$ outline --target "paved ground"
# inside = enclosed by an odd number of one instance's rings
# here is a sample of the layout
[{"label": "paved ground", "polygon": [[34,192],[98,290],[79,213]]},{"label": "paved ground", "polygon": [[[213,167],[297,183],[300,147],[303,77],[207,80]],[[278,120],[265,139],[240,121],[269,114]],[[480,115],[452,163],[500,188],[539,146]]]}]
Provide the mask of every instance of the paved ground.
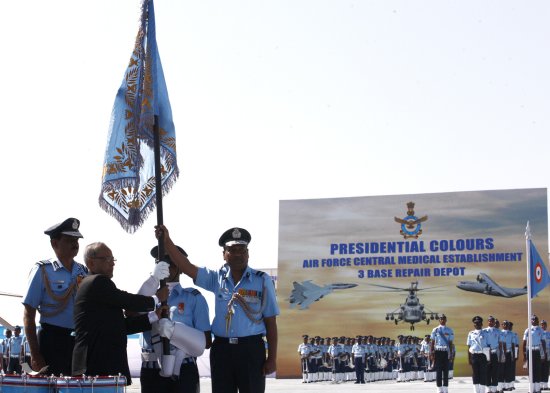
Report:
[{"label": "paved ground", "polygon": [[[433,393],[437,392],[435,383],[413,382],[406,383],[386,382],[380,382],[362,385],[357,385],[349,382],[337,385],[326,382],[307,384],[302,384],[300,379],[278,379],[268,378],[267,383],[266,393],[277,392],[296,393],[309,392],[313,393],[322,392],[331,392],[335,393],[351,391],[398,393],[406,392],[409,393],[426,392]],[[449,393],[460,392],[466,392],[471,393],[473,390],[470,377],[458,377],[451,380],[449,386]],[[526,377],[518,377],[519,383],[516,383],[516,389],[514,393],[528,393],[528,382]],[[201,378],[201,393],[207,393],[211,392],[211,384],[209,378]],[[136,393],[140,392],[139,383],[139,378],[134,379],[134,385],[127,388],[127,393]]]}]

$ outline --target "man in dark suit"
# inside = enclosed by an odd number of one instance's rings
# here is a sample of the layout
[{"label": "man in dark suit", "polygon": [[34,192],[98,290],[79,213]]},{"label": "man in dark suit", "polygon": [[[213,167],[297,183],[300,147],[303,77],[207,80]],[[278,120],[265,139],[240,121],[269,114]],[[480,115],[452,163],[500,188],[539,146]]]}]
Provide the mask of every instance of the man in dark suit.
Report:
[{"label": "man in dark suit", "polygon": [[[167,299],[169,289],[165,286],[158,290],[155,296],[145,296],[128,293],[117,288],[112,280],[115,259],[110,249],[103,243],[92,243],[86,247],[84,259],[90,273],[80,284],[75,301],[74,314],[76,337],[72,360],[72,375],[79,376],[84,374],[89,376],[104,375],[116,375],[120,373],[127,377],[128,386],[131,382],[127,356],[127,335],[152,329],[150,323],[158,320],[158,316],[154,311],[159,302]],[[150,312],[131,317],[125,317],[124,310],[131,312]]]}]

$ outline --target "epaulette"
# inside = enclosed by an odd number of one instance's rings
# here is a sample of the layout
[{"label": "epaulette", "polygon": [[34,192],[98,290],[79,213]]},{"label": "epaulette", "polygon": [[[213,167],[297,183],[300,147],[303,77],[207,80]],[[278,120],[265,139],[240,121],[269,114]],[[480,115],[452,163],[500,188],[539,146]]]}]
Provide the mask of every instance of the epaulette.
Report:
[{"label": "epaulette", "polygon": [[48,264],[51,264],[52,262],[52,261],[48,259],[46,260],[42,260],[35,263],[40,266],[44,266]]},{"label": "epaulette", "polygon": [[192,294],[196,296],[201,295],[200,291],[198,289],[194,288],[192,288],[191,293]]},{"label": "epaulette", "polygon": [[256,271],[255,274],[256,275],[260,277],[263,277],[266,273],[262,271]]}]

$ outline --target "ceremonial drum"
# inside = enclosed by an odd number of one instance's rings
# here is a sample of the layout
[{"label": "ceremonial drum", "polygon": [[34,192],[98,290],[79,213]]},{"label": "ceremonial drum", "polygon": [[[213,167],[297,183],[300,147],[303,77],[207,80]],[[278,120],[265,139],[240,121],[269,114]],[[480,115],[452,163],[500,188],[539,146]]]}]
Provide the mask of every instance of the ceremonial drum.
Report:
[{"label": "ceremonial drum", "polygon": [[0,393],[55,393],[55,381],[52,377],[36,376],[31,376],[24,374],[26,375],[0,375]]},{"label": "ceremonial drum", "polygon": [[121,393],[125,392],[126,382],[126,378],[123,376],[99,376],[97,377],[62,377],[56,378],[55,385],[56,383],[57,393]]}]

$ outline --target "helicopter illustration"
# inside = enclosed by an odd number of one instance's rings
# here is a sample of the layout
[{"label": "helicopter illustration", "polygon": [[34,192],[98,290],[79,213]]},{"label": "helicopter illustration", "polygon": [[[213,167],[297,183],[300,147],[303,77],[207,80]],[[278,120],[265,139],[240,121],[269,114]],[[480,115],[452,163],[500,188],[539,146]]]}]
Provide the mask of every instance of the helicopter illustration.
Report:
[{"label": "helicopter illustration", "polygon": [[414,324],[424,321],[429,324],[431,320],[437,320],[439,317],[439,313],[431,311],[421,303],[417,295],[417,292],[435,288],[437,287],[423,288],[418,288],[418,281],[411,282],[410,286],[406,288],[395,287],[383,285],[369,284],[370,285],[388,289],[396,292],[405,291],[409,293],[404,303],[392,312],[386,313],[385,319],[394,321],[396,325],[400,322],[410,323],[410,330],[414,330]]}]

